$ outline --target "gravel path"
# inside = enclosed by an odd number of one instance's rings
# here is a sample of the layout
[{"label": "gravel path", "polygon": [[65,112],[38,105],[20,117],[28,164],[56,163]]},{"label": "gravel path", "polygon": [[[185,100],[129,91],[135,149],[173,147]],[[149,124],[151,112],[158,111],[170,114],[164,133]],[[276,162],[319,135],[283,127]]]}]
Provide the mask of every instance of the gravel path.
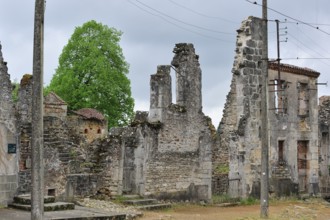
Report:
[{"label": "gravel path", "polygon": [[98,200],[86,198],[85,199],[78,201],[77,204],[81,206],[93,208],[102,210],[103,211],[114,213],[123,213],[127,214],[127,218],[125,219],[130,220],[135,219],[138,217],[140,217],[144,214],[139,210],[138,210],[131,206],[125,206],[114,203],[110,201]]}]

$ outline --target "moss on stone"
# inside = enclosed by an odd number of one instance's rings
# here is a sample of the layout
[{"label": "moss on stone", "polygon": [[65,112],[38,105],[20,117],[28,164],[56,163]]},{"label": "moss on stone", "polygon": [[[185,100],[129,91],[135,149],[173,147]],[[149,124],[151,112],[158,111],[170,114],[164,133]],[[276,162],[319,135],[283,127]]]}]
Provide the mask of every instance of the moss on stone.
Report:
[{"label": "moss on stone", "polygon": [[23,86],[27,85],[31,82],[32,78],[32,75],[30,74],[24,74],[21,80],[20,85]]}]

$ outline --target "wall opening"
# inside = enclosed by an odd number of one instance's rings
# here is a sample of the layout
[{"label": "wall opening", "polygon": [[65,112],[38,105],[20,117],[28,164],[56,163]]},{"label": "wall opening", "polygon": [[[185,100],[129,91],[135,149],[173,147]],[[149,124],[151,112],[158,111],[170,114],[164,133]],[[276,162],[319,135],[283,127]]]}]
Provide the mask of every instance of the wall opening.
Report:
[{"label": "wall opening", "polygon": [[308,181],[308,172],[309,168],[308,159],[308,141],[304,141],[298,141],[297,144],[297,160],[298,170],[299,190],[301,192],[307,192]]},{"label": "wall opening", "polygon": [[298,116],[307,117],[309,113],[309,99],[308,88],[308,84],[306,83],[298,83]]},{"label": "wall opening", "polygon": [[55,188],[49,188],[47,191],[47,195],[50,196],[56,196],[55,192],[56,192]]},{"label": "wall opening", "polygon": [[176,79],[176,71],[175,67],[171,66],[172,67],[170,73],[172,82],[171,85],[171,90],[172,98],[171,102],[175,104],[176,102],[176,98],[177,94],[176,93],[177,90],[176,85],[177,84]]},{"label": "wall opening", "polygon": [[284,140],[279,140],[278,143],[278,161],[280,165],[283,165],[284,163]]},{"label": "wall opening", "polygon": [[275,79],[274,82],[273,93],[274,91],[274,103],[275,113],[280,114],[286,114],[287,112],[287,94],[286,90],[287,86],[287,82],[284,80]]}]

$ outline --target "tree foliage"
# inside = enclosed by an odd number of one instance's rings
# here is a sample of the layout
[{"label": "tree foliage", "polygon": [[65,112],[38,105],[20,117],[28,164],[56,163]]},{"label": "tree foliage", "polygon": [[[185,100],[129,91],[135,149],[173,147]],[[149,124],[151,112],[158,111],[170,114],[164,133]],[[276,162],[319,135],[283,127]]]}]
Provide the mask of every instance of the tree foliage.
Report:
[{"label": "tree foliage", "polygon": [[12,99],[15,104],[18,100],[18,93],[20,86],[20,84],[16,82],[12,82],[11,85],[12,83]]},{"label": "tree foliage", "polygon": [[113,28],[107,26],[92,20],[76,28],[68,43],[64,48],[59,58],[59,65],[49,85],[46,89],[46,92],[53,91],[66,101],[70,109],[75,110],[83,108],[94,108],[103,113],[108,120],[109,127],[127,125],[133,114],[134,101],[131,95],[130,81],[127,77],[129,64],[125,61],[119,42],[122,33]]}]

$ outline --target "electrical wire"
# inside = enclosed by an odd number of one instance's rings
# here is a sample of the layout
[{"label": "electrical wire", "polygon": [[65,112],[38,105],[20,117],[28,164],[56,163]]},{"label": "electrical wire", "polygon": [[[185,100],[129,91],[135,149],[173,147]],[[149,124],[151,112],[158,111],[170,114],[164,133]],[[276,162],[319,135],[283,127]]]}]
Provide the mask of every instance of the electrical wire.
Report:
[{"label": "electrical wire", "polygon": [[306,45],[308,44],[305,44],[291,34],[289,32],[288,34],[289,36],[298,42],[306,48],[314,52],[323,58],[324,58],[324,56],[316,50],[308,46]]},{"label": "electrical wire", "polygon": [[326,54],[330,54],[328,50],[327,52],[326,48],[325,50],[324,47],[320,45],[316,42],[309,36],[303,31],[298,27],[298,23],[297,26],[297,28],[299,32],[300,33],[301,33],[307,38],[311,41],[310,42],[314,43],[318,48],[319,49],[324,51],[322,52],[328,53]]},{"label": "electrical wire", "polygon": [[[317,51],[307,46],[298,39],[289,33],[288,34],[289,36],[303,46],[309,50],[310,50],[317,54],[321,56],[320,58],[314,57],[310,55],[312,57],[306,58],[308,57],[300,57],[298,56],[294,58],[286,57],[288,58],[281,58],[281,60],[317,60],[325,65],[330,66],[330,64],[326,62],[324,62],[330,60],[330,58],[325,57]],[[299,47],[300,47],[300,46],[296,44],[289,40],[288,42],[294,44]],[[303,50],[305,53],[310,54],[307,51]],[[303,48],[299,48],[301,49]]]},{"label": "electrical wire", "polygon": [[200,16],[203,17],[211,19],[215,19],[230,23],[235,24],[239,24],[239,22],[237,22],[230,20],[220,17],[216,16],[212,16],[205,14],[201,13],[197,11],[187,7],[172,0],[167,0],[170,2],[175,5],[180,7],[184,9]]},{"label": "electrical wire", "polygon": [[[317,26],[315,26],[311,24],[300,20],[292,17],[281,12],[276,10],[269,7],[267,7],[267,9],[283,16],[290,19],[305,25],[317,30],[325,34],[330,36],[330,33],[325,31],[322,29],[321,29]],[[263,6],[255,1],[254,2],[250,0],[244,0],[252,4],[259,5],[257,6],[263,7]]]},{"label": "electrical wire", "polygon": [[306,59],[315,60],[330,60],[330,58],[321,58],[307,57],[298,57],[294,58],[281,58],[281,60],[308,60]]},{"label": "electrical wire", "polygon": [[[317,26],[330,26],[330,24],[320,23],[314,23],[306,22],[306,23]],[[285,21],[281,21],[279,22],[286,23],[301,24],[299,22],[289,21],[288,22],[285,18]]]},{"label": "electrical wire", "polygon": [[127,0],[127,2],[143,11],[153,16],[157,17],[174,26],[178,28],[186,31],[206,38],[215,40],[223,42],[232,43],[236,43],[233,41],[225,40],[217,37],[211,36],[195,31],[189,29],[179,25],[169,20],[158,14],[155,14],[138,5],[134,3],[130,0]]},{"label": "electrical wire", "polygon": [[235,33],[224,32],[207,28],[202,27],[197,25],[191,24],[187,22],[183,21],[168,15],[167,14],[160,11],[138,0],[134,0],[138,3],[151,10],[156,12],[161,15],[169,18],[175,21],[186,25],[189,26],[200,29],[201,30],[207,31],[219,34],[230,35],[235,35]]}]

